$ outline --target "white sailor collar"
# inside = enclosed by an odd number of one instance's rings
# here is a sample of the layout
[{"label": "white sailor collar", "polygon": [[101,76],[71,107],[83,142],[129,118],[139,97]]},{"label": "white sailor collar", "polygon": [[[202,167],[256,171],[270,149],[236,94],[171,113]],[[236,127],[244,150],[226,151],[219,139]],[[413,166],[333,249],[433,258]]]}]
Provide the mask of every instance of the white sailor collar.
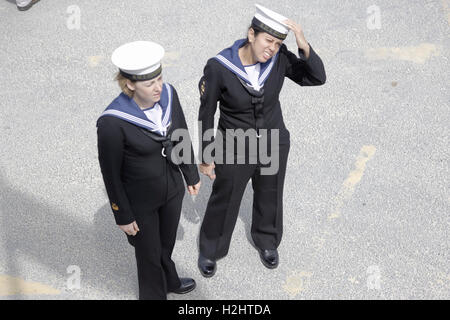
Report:
[{"label": "white sailor collar", "polygon": [[162,114],[161,127],[149,119],[132,98],[123,93],[122,93],[114,100],[111,103],[100,116],[111,116],[116,117],[153,132],[157,133],[162,136],[165,136],[167,132],[167,128],[170,126],[172,118],[172,95],[173,97],[172,87],[168,84],[164,82],[160,100],[157,104],[162,108]]},{"label": "white sailor collar", "polygon": [[[247,83],[251,85],[251,82],[239,57],[238,50],[246,43],[246,39],[240,39],[235,42],[231,47],[227,48],[222,51],[217,55],[215,57],[222,65],[242,79]],[[264,63],[260,63],[260,75],[258,81],[260,86],[262,87],[269,76],[276,61],[278,57],[279,51],[277,54],[270,59]]]}]

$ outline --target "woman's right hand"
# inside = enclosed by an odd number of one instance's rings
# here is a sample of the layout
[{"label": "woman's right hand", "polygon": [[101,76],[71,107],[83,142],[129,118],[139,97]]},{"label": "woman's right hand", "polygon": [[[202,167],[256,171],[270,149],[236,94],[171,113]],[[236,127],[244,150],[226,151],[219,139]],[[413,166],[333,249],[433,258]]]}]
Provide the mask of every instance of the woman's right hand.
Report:
[{"label": "woman's right hand", "polygon": [[209,164],[201,164],[199,165],[199,169],[202,174],[206,175],[212,180],[213,180],[217,177],[216,176],[213,171],[214,167],[215,169],[215,164],[213,163]]},{"label": "woman's right hand", "polygon": [[190,195],[198,195],[201,183],[200,181],[195,185],[187,186],[188,191]]},{"label": "woman's right hand", "polygon": [[123,231],[128,235],[134,236],[136,235],[138,231],[140,231],[136,222],[136,221],[133,222],[127,225],[119,225],[119,228]]}]

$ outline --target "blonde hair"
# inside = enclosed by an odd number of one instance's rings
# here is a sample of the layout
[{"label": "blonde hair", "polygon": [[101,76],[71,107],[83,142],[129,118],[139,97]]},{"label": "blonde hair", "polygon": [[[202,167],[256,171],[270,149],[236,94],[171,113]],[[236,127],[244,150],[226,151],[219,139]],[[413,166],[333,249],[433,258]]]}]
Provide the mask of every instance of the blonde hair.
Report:
[{"label": "blonde hair", "polygon": [[[129,80],[129,79],[126,78],[119,72],[118,71],[114,79],[115,80],[119,83],[118,84],[122,91],[124,93],[131,98],[133,98],[134,94],[134,91],[129,89],[127,85],[127,80]],[[132,83],[133,83],[136,81],[130,80]]]}]

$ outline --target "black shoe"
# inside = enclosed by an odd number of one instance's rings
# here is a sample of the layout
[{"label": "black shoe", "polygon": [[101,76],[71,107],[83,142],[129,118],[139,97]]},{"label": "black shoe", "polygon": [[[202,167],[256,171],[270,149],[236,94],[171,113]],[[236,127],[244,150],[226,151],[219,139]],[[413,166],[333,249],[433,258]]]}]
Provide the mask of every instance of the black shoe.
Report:
[{"label": "black shoe", "polygon": [[279,260],[278,252],[275,248],[270,250],[259,250],[259,253],[261,260],[265,267],[272,269],[276,268],[278,266]]},{"label": "black shoe", "polygon": [[194,279],[190,278],[180,278],[180,280],[181,284],[179,288],[171,290],[169,290],[169,293],[184,294],[189,292],[195,289],[196,285],[196,283]]},{"label": "black shoe", "polygon": [[18,6],[17,7],[19,11],[26,11],[30,9],[33,5],[39,1],[40,0],[33,0],[27,5],[22,7]]},{"label": "black shoe", "polygon": [[216,262],[205,257],[200,254],[198,260],[198,266],[203,276],[208,278],[213,276],[215,273],[217,268],[216,267]]}]

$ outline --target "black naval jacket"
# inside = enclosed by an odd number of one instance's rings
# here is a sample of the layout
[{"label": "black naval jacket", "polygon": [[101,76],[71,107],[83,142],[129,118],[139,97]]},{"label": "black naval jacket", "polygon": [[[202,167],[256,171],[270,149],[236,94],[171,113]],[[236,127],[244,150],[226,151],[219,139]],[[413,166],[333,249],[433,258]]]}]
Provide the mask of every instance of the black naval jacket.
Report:
[{"label": "black naval jacket", "polygon": [[[220,102],[220,115],[218,127],[223,133],[227,129],[245,129],[255,128],[255,111],[251,101],[252,97],[244,87],[236,74],[222,64],[215,58],[210,58],[204,69],[204,74],[199,83],[201,102],[198,119],[202,124],[201,134],[214,127],[214,117],[217,107],[217,101]],[[279,99],[279,94],[283,85],[285,76],[301,86],[315,86],[324,84],[326,80],[325,70],[321,59],[310,45],[310,55],[307,60],[302,49],[298,49],[299,57],[287,49],[286,45],[282,44],[279,50],[277,58],[269,75],[264,84],[264,98],[263,109],[265,129],[280,129],[280,144],[289,144],[289,132],[286,128],[283,119]],[[202,140],[201,153],[212,141],[206,141]],[[302,99],[299,97],[299,104]]]},{"label": "black naval jacket", "polygon": [[[179,192],[184,192],[183,175],[187,185],[194,185],[201,181],[195,164],[193,150],[191,150],[192,159],[191,164],[185,164],[175,165],[162,156],[162,143],[154,140],[145,133],[144,129],[122,119],[110,116],[101,116],[97,122],[98,146],[99,159],[101,170],[115,220],[118,225],[126,225],[136,220],[137,208],[147,207],[149,211],[160,206]],[[172,121],[168,134],[179,128],[187,129],[185,118],[175,89],[173,87]]]}]

